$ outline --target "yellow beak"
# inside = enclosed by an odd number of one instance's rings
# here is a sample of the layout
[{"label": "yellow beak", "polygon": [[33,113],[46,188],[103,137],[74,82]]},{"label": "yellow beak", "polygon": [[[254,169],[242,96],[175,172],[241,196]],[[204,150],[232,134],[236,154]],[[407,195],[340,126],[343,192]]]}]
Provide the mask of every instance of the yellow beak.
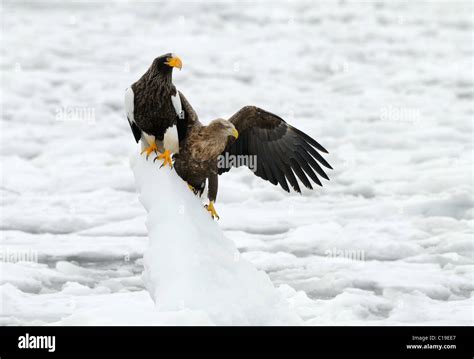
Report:
[{"label": "yellow beak", "polygon": [[171,67],[176,67],[180,69],[181,71],[182,66],[182,62],[180,58],[176,56],[174,57],[172,57],[168,58],[168,61],[164,63]]},{"label": "yellow beak", "polygon": [[238,131],[234,128],[233,128],[232,132],[232,136],[236,138],[234,139],[237,139],[239,135]]}]

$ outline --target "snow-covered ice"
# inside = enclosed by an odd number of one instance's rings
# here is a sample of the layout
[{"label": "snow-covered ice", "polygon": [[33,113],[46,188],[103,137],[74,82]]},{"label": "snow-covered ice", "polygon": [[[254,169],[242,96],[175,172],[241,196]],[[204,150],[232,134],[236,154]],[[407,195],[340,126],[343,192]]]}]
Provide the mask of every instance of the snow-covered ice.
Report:
[{"label": "snow-covered ice", "polygon": [[[171,285],[167,278],[142,278],[144,268],[159,269],[158,276],[175,269],[168,260],[154,261],[148,255],[154,246],[166,246],[166,241],[148,242],[147,213],[139,199],[128,155],[139,152],[123,113],[123,91],[144,72],[155,56],[171,51],[183,58],[183,70],[174,74],[174,83],[188,98],[204,122],[230,115],[246,104],[254,104],[280,115],[318,140],[330,151],[331,181],[313,191],[287,194],[241,167],[221,176],[217,209],[222,220],[211,224],[210,249],[229,254],[235,245],[240,254],[234,268],[248,274],[255,267],[266,287],[259,298],[280,298],[308,325],[473,324],[474,288],[472,164],[473,73],[472,2],[405,1],[397,2],[292,2],[237,3],[226,1],[207,3],[99,2],[2,2],[1,81],[0,216],[1,241],[0,284],[1,324],[81,325],[86,324],[219,324],[246,310],[243,306],[226,311],[227,299],[214,309],[230,316],[226,319],[212,311],[201,287],[194,300],[185,278],[176,273],[178,290],[160,290],[160,285]],[[174,248],[198,250],[199,258],[210,258],[197,241],[188,238]],[[185,251],[174,257],[193,267],[192,251]],[[231,268],[228,257],[201,268]],[[147,288],[163,301],[163,307],[156,306]],[[202,280],[220,284],[226,279],[206,277]],[[219,294],[221,287],[208,290]]]},{"label": "snow-covered ice", "polygon": [[296,314],[291,312],[287,303],[281,293],[277,292],[267,274],[262,271],[257,271],[253,265],[241,256],[233,242],[224,236],[222,231],[203,206],[201,199],[192,193],[185,182],[173,171],[166,168],[157,171],[157,165],[142,157],[137,159],[134,157],[133,168],[141,202],[147,210],[148,214],[146,223],[150,242],[144,257],[144,279],[145,285],[154,300],[158,311],[178,311],[184,308],[205,312],[213,323],[221,325],[267,325],[300,324],[301,320]]}]

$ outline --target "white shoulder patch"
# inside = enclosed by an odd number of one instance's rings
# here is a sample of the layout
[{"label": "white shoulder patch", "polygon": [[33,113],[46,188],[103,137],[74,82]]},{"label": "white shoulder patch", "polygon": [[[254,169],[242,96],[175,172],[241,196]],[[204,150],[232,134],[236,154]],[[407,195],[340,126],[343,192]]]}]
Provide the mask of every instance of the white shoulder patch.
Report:
[{"label": "white shoulder patch", "polygon": [[171,96],[172,103],[176,113],[177,114],[179,119],[184,119],[184,112],[182,109],[181,99],[180,98],[178,90],[175,96]]},{"label": "white shoulder patch", "polygon": [[135,122],[134,117],[134,93],[131,87],[128,87],[125,91],[125,96],[124,101],[126,114],[129,121],[133,123]]}]

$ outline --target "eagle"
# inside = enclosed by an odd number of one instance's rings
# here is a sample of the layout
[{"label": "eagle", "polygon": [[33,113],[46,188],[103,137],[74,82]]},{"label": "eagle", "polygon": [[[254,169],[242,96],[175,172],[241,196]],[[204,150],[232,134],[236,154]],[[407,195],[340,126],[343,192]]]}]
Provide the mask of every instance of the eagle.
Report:
[{"label": "eagle", "polygon": [[178,153],[180,139],[184,139],[188,127],[187,122],[192,120],[196,114],[181,92],[176,89],[172,82],[172,68],[182,68],[182,60],[171,52],[154,59],[150,67],[141,78],[125,90],[125,107],[126,115],[136,142],[142,141],[142,154],[146,152],[146,159],[153,152],[157,153],[156,159],[164,160],[162,166],[168,165],[172,168],[172,153]]},{"label": "eagle", "polygon": [[[275,185],[280,185],[285,191],[290,192],[290,185],[296,192],[301,193],[299,181],[308,189],[313,189],[311,181],[318,185],[323,186],[319,178],[329,179],[322,167],[333,169],[320,153],[329,153],[326,149],[310,136],[289,124],[279,116],[254,106],[245,106],[227,120],[223,119],[216,119],[206,126],[201,123],[196,116],[189,122],[185,137],[182,142],[179,153],[174,155],[174,167],[178,175],[187,182],[189,187],[196,194],[202,195],[207,179],[209,204],[205,205],[212,217],[219,219],[214,206],[217,197],[218,187],[218,176],[229,171],[233,167],[239,167],[239,161],[226,161],[225,159],[238,159],[252,156],[256,158],[256,165],[253,169],[255,175]],[[249,167],[249,160],[245,165]]]}]

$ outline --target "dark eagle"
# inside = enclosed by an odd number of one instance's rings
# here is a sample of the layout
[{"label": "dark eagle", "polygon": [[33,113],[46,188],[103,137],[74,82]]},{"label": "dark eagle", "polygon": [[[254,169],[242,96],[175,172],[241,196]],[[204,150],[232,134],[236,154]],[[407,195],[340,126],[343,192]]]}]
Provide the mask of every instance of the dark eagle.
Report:
[{"label": "dark eagle", "polygon": [[290,192],[289,184],[296,192],[301,192],[297,177],[305,187],[312,189],[311,180],[318,185],[322,186],[319,176],[329,180],[322,167],[333,169],[319,152],[328,153],[326,149],[308,135],[287,123],[280,117],[257,107],[251,106],[245,106],[228,120],[218,119],[205,126],[200,123],[196,115],[193,121],[188,123],[188,128],[180,149],[179,154],[175,155],[175,170],[188,184],[195,193],[201,195],[205,187],[206,178],[208,182],[208,195],[209,203],[206,207],[213,217],[218,217],[214,207],[218,189],[218,175],[229,171],[232,167],[239,166],[238,161],[228,161],[224,159],[255,156],[256,162],[255,175],[276,185],[280,185],[285,191]]},{"label": "dark eagle", "polygon": [[147,157],[153,152],[161,152],[155,159],[164,159],[163,165],[169,164],[172,168],[171,154],[179,152],[179,140],[185,138],[188,118],[195,115],[189,112],[190,107],[184,97],[172,83],[172,71],[175,67],[181,69],[182,65],[181,58],[169,53],[155,59],[144,75],[127,89],[125,93],[125,109],[132,132],[137,143],[142,139],[142,153],[146,152]]}]

